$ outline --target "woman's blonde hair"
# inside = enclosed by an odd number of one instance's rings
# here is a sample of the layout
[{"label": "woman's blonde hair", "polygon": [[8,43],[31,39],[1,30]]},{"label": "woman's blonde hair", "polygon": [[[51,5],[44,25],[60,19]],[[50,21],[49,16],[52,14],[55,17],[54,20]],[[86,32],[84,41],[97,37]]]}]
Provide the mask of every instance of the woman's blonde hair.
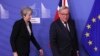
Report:
[{"label": "woman's blonde hair", "polygon": [[25,7],[21,9],[21,14],[22,16],[26,16],[27,12],[31,11],[31,13],[33,13],[32,9],[29,7]]}]

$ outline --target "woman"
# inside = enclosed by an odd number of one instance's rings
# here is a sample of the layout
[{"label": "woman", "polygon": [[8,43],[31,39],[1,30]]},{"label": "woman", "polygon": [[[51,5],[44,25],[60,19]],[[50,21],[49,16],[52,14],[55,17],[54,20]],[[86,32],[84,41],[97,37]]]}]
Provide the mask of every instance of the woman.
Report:
[{"label": "woman", "polygon": [[10,41],[12,48],[14,56],[29,56],[30,50],[30,41],[31,39],[32,43],[34,43],[34,44],[39,51],[40,55],[41,56],[43,56],[43,51],[37,42],[33,34],[32,29],[32,25],[30,21],[30,20],[32,16],[32,9],[28,7],[24,8],[21,10],[21,12],[22,18],[20,20],[16,21],[14,25],[13,26],[12,33],[11,34]]}]

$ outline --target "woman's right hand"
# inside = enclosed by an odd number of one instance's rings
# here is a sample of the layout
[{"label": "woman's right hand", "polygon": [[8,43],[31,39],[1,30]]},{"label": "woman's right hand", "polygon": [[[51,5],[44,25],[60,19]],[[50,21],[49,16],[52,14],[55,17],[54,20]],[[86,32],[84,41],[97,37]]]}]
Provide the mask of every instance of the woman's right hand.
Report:
[{"label": "woman's right hand", "polygon": [[17,52],[14,52],[13,54],[14,56],[18,56]]}]

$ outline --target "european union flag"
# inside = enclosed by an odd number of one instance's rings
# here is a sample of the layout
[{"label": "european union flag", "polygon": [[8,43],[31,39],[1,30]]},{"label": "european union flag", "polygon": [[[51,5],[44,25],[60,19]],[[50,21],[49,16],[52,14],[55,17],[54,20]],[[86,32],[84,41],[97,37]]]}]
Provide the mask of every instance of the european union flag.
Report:
[{"label": "european union flag", "polygon": [[82,42],[84,47],[87,52],[88,52],[89,56],[100,56],[100,0],[95,0],[95,1],[90,14],[84,29],[82,35]]}]

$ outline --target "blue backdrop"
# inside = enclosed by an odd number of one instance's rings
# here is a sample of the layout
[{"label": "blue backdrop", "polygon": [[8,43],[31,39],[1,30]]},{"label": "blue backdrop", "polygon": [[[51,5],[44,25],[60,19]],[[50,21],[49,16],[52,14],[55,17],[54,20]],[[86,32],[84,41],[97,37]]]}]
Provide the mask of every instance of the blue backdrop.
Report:
[{"label": "blue backdrop", "polygon": [[[41,46],[44,50],[44,55],[47,56],[52,56],[51,49],[50,51],[49,38],[49,27],[51,23],[53,18],[54,18],[55,11],[58,3],[58,0],[15,0],[17,1],[13,0],[0,0],[0,56],[12,56],[13,54],[12,55],[12,50],[10,45],[10,41],[8,40],[10,40],[10,36],[12,29],[12,27],[15,21],[21,18],[20,13],[21,8],[25,7],[26,6],[30,6],[33,10],[33,18],[40,18],[40,23],[33,23],[33,31],[36,39]],[[31,49],[30,56],[39,56],[37,55],[38,53],[38,51],[37,50],[31,42]]]},{"label": "blue backdrop", "polygon": [[[58,4],[59,0],[15,0],[17,1],[13,0],[0,0],[0,56],[12,56],[12,50],[10,44],[10,40],[9,42],[11,31],[12,31],[12,27],[15,21],[21,18],[20,14],[20,10],[22,7],[29,6],[34,10],[33,13],[34,11],[33,16],[33,18],[40,18],[40,23],[34,23],[33,26],[33,30],[35,37],[41,46],[44,50],[44,52],[45,56],[52,56],[52,55],[49,43],[49,28],[51,23],[54,19],[54,17]],[[77,28],[80,49],[80,55],[83,56],[88,56],[83,47],[82,48],[81,39],[81,35],[85,25],[90,13],[92,6],[94,2],[94,0],[69,0],[69,6],[72,18],[75,20]],[[38,53],[36,49],[32,43],[31,44],[31,49],[30,56],[38,56],[37,53]]]}]

